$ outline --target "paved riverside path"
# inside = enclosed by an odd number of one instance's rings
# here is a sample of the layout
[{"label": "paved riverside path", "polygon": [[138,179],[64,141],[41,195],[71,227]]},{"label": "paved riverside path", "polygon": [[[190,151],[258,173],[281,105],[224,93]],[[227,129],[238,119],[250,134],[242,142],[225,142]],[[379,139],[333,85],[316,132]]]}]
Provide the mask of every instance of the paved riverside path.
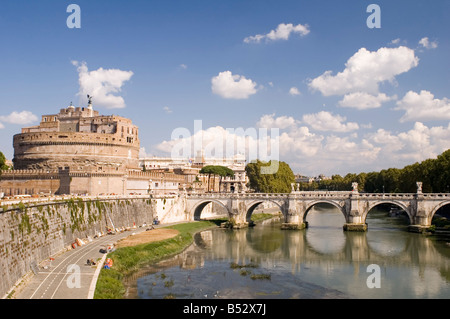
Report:
[{"label": "paved riverside path", "polygon": [[[149,227],[141,227],[113,235],[106,235],[89,242],[84,245],[68,251],[61,254],[49,263],[47,269],[39,268],[38,273],[33,275],[15,295],[14,298],[19,299],[92,299],[98,274],[103,264],[103,261],[96,261],[100,258],[105,258],[107,254],[103,254],[99,250],[107,245],[111,245],[121,239],[129,236],[134,233],[139,234]],[[94,266],[90,266],[86,264],[87,259],[92,259],[98,263]],[[156,228],[168,226],[172,224],[162,224],[164,225],[153,226]]]}]

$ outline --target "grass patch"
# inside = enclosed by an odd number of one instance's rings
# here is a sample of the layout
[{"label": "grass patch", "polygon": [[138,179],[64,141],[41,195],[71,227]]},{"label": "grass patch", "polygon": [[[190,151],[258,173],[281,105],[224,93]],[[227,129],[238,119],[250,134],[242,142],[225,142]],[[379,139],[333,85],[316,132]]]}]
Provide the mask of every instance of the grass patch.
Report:
[{"label": "grass patch", "polygon": [[276,217],[277,217],[277,215],[265,213],[258,213],[256,214],[252,214],[251,216],[251,220],[254,222],[256,222],[269,219]]},{"label": "grass patch", "polygon": [[173,286],[174,285],[174,281],[173,280],[169,280],[164,282],[164,287],[169,288]]},{"label": "grass patch", "polygon": [[244,270],[240,270],[240,275],[242,276],[246,276],[251,274],[251,271],[243,269]]},{"label": "grass patch", "polygon": [[107,255],[114,261],[112,269],[102,269],[97,282],[94,299],[122,299],[125,293],[124,279],[132,274],[145,264],[153,263],[167,257],[175,255],[181,252],[193,242],[193,235],[197,232],[218,225],[210,221],[199,221],[174,225],[166,228],[179,230],[179,234],[172,238],[156,242],[148,243],[130,247],[122,247]]},{"label": "grass patch", "polygon": [[271,278],[271,274],[253,274],[249,277],[253,280],[261,280],[259,279],[266,280],[270,280]]}]

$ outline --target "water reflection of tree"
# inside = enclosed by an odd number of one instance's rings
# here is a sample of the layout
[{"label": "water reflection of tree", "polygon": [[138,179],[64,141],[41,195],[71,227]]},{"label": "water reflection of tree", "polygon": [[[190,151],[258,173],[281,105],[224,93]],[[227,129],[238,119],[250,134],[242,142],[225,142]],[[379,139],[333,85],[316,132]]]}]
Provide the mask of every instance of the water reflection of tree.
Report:
[{"label": "water reflection of tree", "polygon": [[252,247],[255,251],[263,253],[269,253],[273,252],[277,250],[281,247],[282,243],[283,236],[279,230],[274,231],[273,232],[271,228],[267,227],[267,231],[263,232],[258,231],[253,229],[249,229],[246,234],[247,243]]}]

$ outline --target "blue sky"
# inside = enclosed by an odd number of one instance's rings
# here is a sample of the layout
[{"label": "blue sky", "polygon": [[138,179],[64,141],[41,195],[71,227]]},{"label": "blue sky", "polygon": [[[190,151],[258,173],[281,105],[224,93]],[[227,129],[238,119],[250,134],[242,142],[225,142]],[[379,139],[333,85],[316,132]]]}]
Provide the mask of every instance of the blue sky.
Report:
[{"label": "blue sky", "polygon": [[[41,114],[53,114],[73,102],[75,106],[86,106],[85,92],[92,92],[94,106],[102,115],[115,114],[130,118],[140,129],[141,146],[146,154],[171,156],[172,131],[183,127],[194,134],[194,120],[201,120],[205,135],[213,140],[228,128],[279,128],[279,159],[288,162],[296,173],[308,175],[358,173],[403,166],[435,156],[450,147],[450,102],[449,21],[450,1],[124,1],[15,1],[5,0],[0,13],[0,33],[3,41],[0,53],[0,135],[0,150],[9,158],[13,158],[12,137],[23,127],[39,124]],[[371,2],[380,6],[381,28],[369,28],[365,22],[371,13],[365,10]],[[66,10],[71,3],[79,5],[81,12],[81,28],[68,28],[66,22],[70,14]]]}]

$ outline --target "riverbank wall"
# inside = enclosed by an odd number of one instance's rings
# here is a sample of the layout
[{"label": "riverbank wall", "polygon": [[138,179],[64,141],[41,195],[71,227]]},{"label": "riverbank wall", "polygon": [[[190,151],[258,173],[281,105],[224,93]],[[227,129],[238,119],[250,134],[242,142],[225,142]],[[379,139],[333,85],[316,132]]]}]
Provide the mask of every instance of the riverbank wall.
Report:
[{"label": "riverbank wall", "polygon": [[98,237],[107,235],[108,231],[116,231],[149,226],[156,216],[164,223],[187,221],[188,217],[185,211],[185,200],[178,196],[171,196],[156,198],[145,196],[138,197],[113,198],[73,198],[43,202],[29,202],[25,201],[13,204],[1,201],[0,220],[0,278],[0,296],[6,297],[9,292],[26,276],[30,275],[49,262],[51,258],[68,250],[77,248],[81,241],[81,245]]}]

